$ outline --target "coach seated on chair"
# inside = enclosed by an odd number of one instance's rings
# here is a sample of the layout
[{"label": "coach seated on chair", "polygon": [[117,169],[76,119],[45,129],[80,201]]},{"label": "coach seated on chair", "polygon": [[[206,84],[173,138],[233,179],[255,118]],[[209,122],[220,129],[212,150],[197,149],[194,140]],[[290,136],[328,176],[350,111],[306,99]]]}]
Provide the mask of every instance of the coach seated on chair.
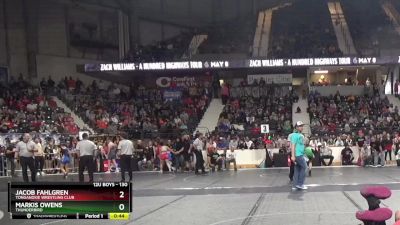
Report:
[{"label": "coach seated on chair", "polygon": [[210,166],[213,173],[215,170],[216,165],[219,172],[220,170],[221,172],[223,160],[223,156],[222,158],[219,153],[218,153],[216,148],[213,148],[212,152],[210,153],[209,154],[210,162]]},{"label": "coach seated on chair", "polygon": [[353,157],[353,152],[347,143],[346,142],[345,147],[341,152],[341,157],[342,165],[353,165],[354,155]]},{"label": "coach seated on chair", "polygon": [[229,167],[232,162],[234,165],[234,170],[237,171],[236,158],[236,154],[235,150],[231,149],[232,150],[227,151],[226,156],[225,167],[228,171],[229,169]]}]

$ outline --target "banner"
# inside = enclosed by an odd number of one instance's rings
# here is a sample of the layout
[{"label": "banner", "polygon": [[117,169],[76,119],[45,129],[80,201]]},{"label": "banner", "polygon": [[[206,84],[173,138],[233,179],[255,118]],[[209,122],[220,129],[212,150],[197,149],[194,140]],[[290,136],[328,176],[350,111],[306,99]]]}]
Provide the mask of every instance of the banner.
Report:
[{"label": "banner", "polygon": [[180,100],[182,96],[182,92],[177,90],[165,90],[163,94],[164,100],[169,101]]},{"label": "banner", "polygon": [[264,80],[266,84],[273,84],[271,83],[278,84],[292,84],[292,74],[259,74],[255,75],[249,75],[247,76],[247,80],[248,84],[253,84],[253,83],[256,79],[258,83],[262,78]]},{"label": "banner", "polygon": [[400,63],[400,56],[384,56],[382,57],[341,57],[319,58],[297,58],[275,59],[259,59],[215,60],[193,61],[158,62],[128,62],[114,63],[92,64],[84,64],[84,72],[109,71],[159,71],[182,70],[193,70],[216,69],[256,68],[268,68],[291,67],[330,66],[345,66],[395,64]]}]

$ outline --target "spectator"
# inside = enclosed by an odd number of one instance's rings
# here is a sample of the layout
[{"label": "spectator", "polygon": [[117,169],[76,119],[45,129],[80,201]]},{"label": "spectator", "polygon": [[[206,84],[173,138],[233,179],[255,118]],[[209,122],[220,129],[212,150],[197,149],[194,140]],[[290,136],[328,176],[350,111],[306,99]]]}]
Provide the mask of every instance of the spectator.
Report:
[{"label": "spectator", "polygon": [[342,165],[353,165],[353,159],[354,161],[353,152],[351,149],[348,145],[345,145],[344,149],[341,152],[342,161]]},{"label": "spectator", "polygon": [[245,145],[246,149],[254,149],[254,145],[253,141],[248,138],[250,137],[246,137],[245,140]]},{"label": "spectator", "polygon": [[[322,164],[322,165],[326,166],[331,166],[333,162],[334,156],[332,156],[332,150],[327,147],[328,146],[323,146],[322,143],[318,143],[318,146],[317,151],[320,152],[320,160]],[[325,159],[329,159],[329,161],[328,165],[326,163]],[[342,158],[343,160],[343,155]]]},{"label": "spectator", "polygon": [[338,147],[343,147],[344,145],[344,143],[341,137],[342,136],[338,136],[335,142],[335,146]]}]

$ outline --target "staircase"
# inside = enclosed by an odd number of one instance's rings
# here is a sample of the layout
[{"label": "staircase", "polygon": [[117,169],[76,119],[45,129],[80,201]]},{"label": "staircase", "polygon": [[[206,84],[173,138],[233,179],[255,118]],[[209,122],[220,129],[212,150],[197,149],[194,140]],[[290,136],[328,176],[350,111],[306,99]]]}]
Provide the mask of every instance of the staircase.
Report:
[{"label": "staircase", "polygon": [[390,1],[386,1],[382,3],[382,7],[386,15],[390,18],[395,29],[398,34],[400,35],[400,14]]},{"label": "staircase", "polygon": [[78,116],[65,104],[59,98],[55,96],[52,96],[53,100],[56,102],[57,106],[63,108],[65,112],[70,113],[74,121],[81,130],[88,130],[93,134],[95,133],[93,129],[88,126],[90,125],[88,125]]},{"label": "staircase", "polygon": [[273,11],[274,10],[270,9],[265,11],[260,12],[258,16],[256,32],[255,33],[253,43],[253,56],[256,57],[267,56],[269,44],[270,35],[272,22],[272,15]]},{"label": "staircase", "polygon": [[197,35],[194,35],[190,43],[188,48],[182,57],[183,58],[190,58],[194,55],[196,55],[198,51],[198,47],[208,38],[208,35],[206,34],[201,34]]},{"label": "staircase", "polygon": [[265,57],[269,54],[268,53],[269,46],[271,33],[272,21],[273,12],[282,8],[289,6],[291,6],[291,3],[286,3],[281,5],[280,5],[264,11],[259,12],[255,34],[253,40],[253,51],[252,56],[255,57]]},{"label": "staircase", "polygon": [[357,54],[351,34],[346,20],[341,6],[340,2],[328,2],[328,5],[331,16],[331,18],[335,33],[337,38],[338,44],[340,49],[344,55],[355,55]]},{"label": "staircase", "polygon": [[216,99],[214,98],[210,103],[209,107],[207,109],[196,130],[202,132],[209,132],[213,131],[218,124],[218,121],[219,117],[223,110],[224,106],[222,103],[221,99]]},{"label": "staircase", "polygon": [[395,95],[385,95],[387,96],[390,103],[391,105],[392,103],[393,107],[397,107],[396,106],[400,109],[400,100],[399,98],[394,96]]},{"label": "staircase", "polygon": [[[298,102],[293,104],[292,112],[292,116],[293,124],[294,124],[298,121],[302,121],[305,125],[303,129],[303,134],[307,135],[305,136],[309,136],[311,135],[310,122],[310,117],[307,111],[308,105],[308,99],[306,98],[300,98]],[[301,113],[296,113],[297,106],[298,107],[300,107],[301,111]]]}]

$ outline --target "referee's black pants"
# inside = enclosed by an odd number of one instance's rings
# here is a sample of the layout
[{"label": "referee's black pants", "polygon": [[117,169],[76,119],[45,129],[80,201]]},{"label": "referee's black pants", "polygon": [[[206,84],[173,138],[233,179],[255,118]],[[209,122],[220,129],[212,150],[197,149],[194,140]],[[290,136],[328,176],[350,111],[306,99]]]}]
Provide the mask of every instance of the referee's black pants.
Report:
[{"label": "referee's black pants", "polygon": [[20,162],[22,169],[22,173],[24,182],[29,182],[27,171],[28,167],[31,172],[31,176],[32,182],[35,182],[36,180],[36,174],[35,161],[33,157],[25,157],[21,156],[20,158]]},{"label": "referee's black pants", "polygon": [[121,155],[120,161],[121,171],[121,180],[124,181],[125,181],[125,173],[127,170],[129,177],[129,181],[132,181],[132,155]]},{"label": "referee's black pants", "polygon": [[195,172],[197,175],[198,171],[199,170],[201,170],[203,174],[204,173],[205,173],[204,161],[203,156],[201,151],[196,150],[195,153],[194,151],[196,157]]},{"label": "referee's black pants", "polygon": [[84,175],[83,173],[86,167],[88,169],[89,177],[89,182],[93,182],[94,164],[94,157],[91,155],[84,155],[86,156],[81,156],[79,159],[79,182],[84,182]]}]

